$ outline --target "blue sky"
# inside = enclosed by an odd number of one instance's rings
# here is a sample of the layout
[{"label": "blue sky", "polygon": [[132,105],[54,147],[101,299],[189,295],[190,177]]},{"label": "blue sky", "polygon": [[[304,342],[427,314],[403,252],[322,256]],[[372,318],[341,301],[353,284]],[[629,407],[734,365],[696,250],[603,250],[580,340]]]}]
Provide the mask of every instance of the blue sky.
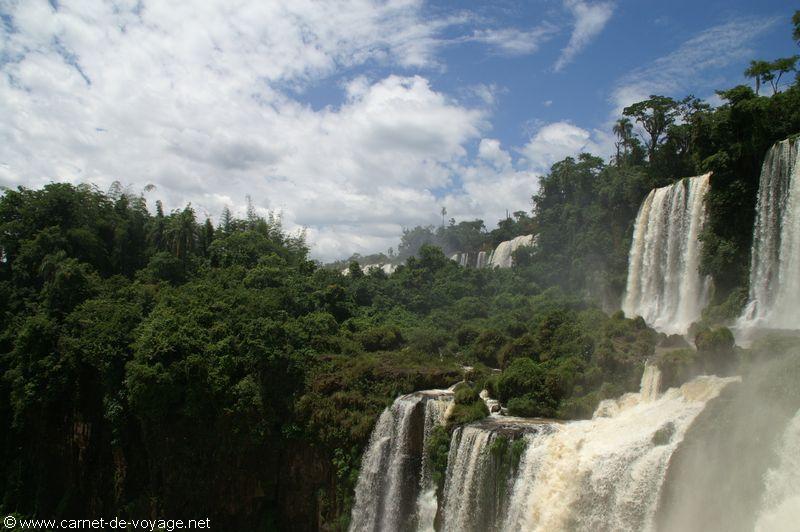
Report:
[{"label": "blue sky", "polygon": [[714,90],[746,82],[741,74],[751,58],[772,58],[799,53],[791,38],[790,17],[796,6],[782,0],[746,1],[551,0],[472,2],[405,0],[296,0],[171,2],[156,0],[0,0],[0,186],[39,186],[50,181],[91,182],[104,189],[117,179],[136,193],[153,184],[148,200],[162,199],[169,209],[191,203],[200,216],[218,216],[224,205],[242,211],[248,194],[261,212],[280,211],[288,230],[305,229],[315,257],[325,260],[384,250],[397,242],[403,227],[437,222],[442,204],[456,220],[482,218],[490,228],[508,210],[527,209],[540,177],[554,161],[585,150],[606,156],[611,150],[610,126],[622,107],[654,92],[679,97],[691,93],[715,103]]}]

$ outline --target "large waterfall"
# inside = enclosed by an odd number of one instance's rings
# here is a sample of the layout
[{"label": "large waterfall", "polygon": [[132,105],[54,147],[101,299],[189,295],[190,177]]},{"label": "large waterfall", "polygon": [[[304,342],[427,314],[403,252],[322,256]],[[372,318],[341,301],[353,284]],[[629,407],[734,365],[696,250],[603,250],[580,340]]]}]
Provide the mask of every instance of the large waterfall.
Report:
[{"label": "large waterfall", "polygon": [[800,167],[797,163],[800,141],[789,139],[775,144],[768,152],[762,166],[752,247],[749,300],[740,325],[787,329],[800,329],[800,175]]},{"label": "large waterfall", "polygon": [[510,506],[514,509],[505,523],[504,530],[632,531],[652,530],[662,485],[671,455],[681,442],[688,427],[709,400],[715,397],[730,380],[716,377],[700,377],[678,388],[673,388],[656,398],[648,393],[628,394],[617,400],[601,403],[592,420],[564,424],[543,441],[532,441],[523,460]]},{"label": "large waterfall", "polygon": [[406,395],[399,398],[382,413],[372,433],[370,441],[362,460],[360,475],[357,483],[350,527],[350,531],[390,531],[406,529],[410,519],[414,519],[419,509],[421,520],[432,512],[426,512],[425,494],[430,490],[430,467],[424,451],[428,436],[435,425],[442,422],[447,408],[452,401],[452,392],[444,390],[434,390]]},{"label": "large waterfall", "polygon": [[699,318],[708,297],[708,280],[701,277],[699,270],[701,247],[699,239],[705,220],[705,206],[704,199],[709,187],[710,174],[681,180],[670,186],[652,190],[643,203],[637,215],[629,258],[628,280],[622,308],[628,316],[641,315],[648,324],[661,331],[669,333],[685,333],[690,325]]},{"label": "large waterfall", "polygon": [[[670,458],[695,418],[727,384],[737,379],[703,376],[662,393],[659,389],[660,374],[656,366],[646,365],[640,391],[600,403],[592,420],[569,422],[492,416],[482,421],[456,428],[452,434],[444,487],[438,502],[419,448],[434,423],[441,422],[449,399],[428,392],[402,397],[381,415],[364,458],[357,490],[351,530],[434,530],[457,531],[608,531],[653,529],[655,516]],[[429,408],[433,397],[439,406]]]}]

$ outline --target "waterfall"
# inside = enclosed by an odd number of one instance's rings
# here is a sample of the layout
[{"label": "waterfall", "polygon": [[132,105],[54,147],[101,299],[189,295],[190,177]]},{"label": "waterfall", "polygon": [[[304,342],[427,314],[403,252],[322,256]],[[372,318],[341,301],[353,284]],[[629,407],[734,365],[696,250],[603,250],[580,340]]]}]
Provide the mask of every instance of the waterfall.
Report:
[{"label": "waterfall", "polygon": [[485,268],[488,264],[487,252],[483,251],[482,251],[478,253],[478,254],[476,262],[476,268],[480,269],[481,268]]},{"label": "waterfall", "polygon": [[513,253],[522,246],[534,246],[537,238],[533,235],[523,235],[508,241],[501,242],[493,252],[481,251],[477,253],[455,253],[450,256],[450,260],[458,263],[463,267],[474,267],[479,269],[487,267],[510,268],[513,264]]},{"label": "waterfall", "polygon": [[789,423],[781,439],[778,451],[779,461],[776,467],[768,471],[765,480],[765,490],[762,500],[762,506],[758,516],[755,528],[757,532],[787,531],[796,529],[800,515],[800,411],[798,411]]},{"label": "waterfall", "polygon": [[[365,274],[369,274],[373,270],[381,270],[388,275],[391,275],[397,269],[397,265],[392,264],[388,263],[382,263],[378,264],[372,264],[360,265],[361,271]],[[349,267],[342,270],[341,274],[346,276],[350,275]]]},{"label": "waterfall", "polygon": [[702,279],[698,271],[700,259],[701,246],[698,238],[705,222],[705,195],[709,188],[710,173],[702,176],[684,179],[670,186],[655,189],[650,192],[641,206],[635,222],[633,240],[629,255],[629,267],[626,291],[622,305],[623,310],[628,316],[640,315],[649,324],[658,330],[668,333],[685,333],[690,325],[699,318],[708,298],[708,279]]},{"label": "waterfall", "polygon": [[488,262],[489,267],[510,268],[513,263],[513,253],[519,248],[523,246],[531,246],[535,244],[535,237],[532,235],[523,235],[515,238],[509,241],[505,241],[500,243],[492,254]]},{"label": "waterfall", "polygon": [[438,510],[438,501],[436,497],[436,487],[433,482],[430,460],[427,450],[430,435],[436,426],[444,424],[448,408],[452,402],[448,400],[435,399],[425,402],[425,412],[423,446],[423,455],[420,478],[420,490],[416,505],[417,519],[417,530],[424,532],[433,531],[435,518]]},{"label": "waterfall", "polygon": [[640,386],[640,393],[643,401],[653,401],[657,399],[660,392],[661,380],[661,373],[657,366],[648,361],[646,362]]},{"label": "waterfall", "polygon": [[[637,394],[627,394],[616,401],[603,401],[592,420],[553,425],[553,433],[532,438],[524,456],[514,488],[509,512],[503,528],[508,531],[634,531],[654,529],[654,517],[670,457],[681,441],[685,432],[710,399],[714,398],[732,379],[705,376],[654,397],[653,388],[643,390]],[[642,380],[648,386],[659,379],[652,373]]]},{"label": "waterfall", "polygon": [[534,420],[509,417],[494,417],[456,429],[453,433],[450,448],[443,500],[442,531],[461,532],[499,530],[508,507],[508,496],[513,485],[515,465],[511,464],[511,444],[520,438],[550,432],[550,424]]},{"label": "waterfall", "polygon": [[773,328],[800,329],[800,235],[800,165],[796,164],[800,145],[796,140],[788,139],[775,144],[768,152],[762,165],[751,254],[749,301],[740,324],[744,326],[757,326]]},{"label": "waterfall", "polygon": [[352,511],[350,531],[394,531],[404,529],[409,520],[414,518],[420,503],[418,496],[421,487],[426,490],[430,483],[430,472],[424,450],[427,438],[435,424],[442,422],[447,405],[452,399],[452,393],[445,390],[435,390],[402,396],[383,411],[373,431],[363,459],[355,493],[355,503]]}]

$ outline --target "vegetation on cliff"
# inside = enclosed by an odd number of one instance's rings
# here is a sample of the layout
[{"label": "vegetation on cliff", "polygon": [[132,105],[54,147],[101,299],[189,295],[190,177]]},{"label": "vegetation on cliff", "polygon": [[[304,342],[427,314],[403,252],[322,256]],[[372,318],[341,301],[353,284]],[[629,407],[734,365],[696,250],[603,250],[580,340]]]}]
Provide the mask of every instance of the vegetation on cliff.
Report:
[{"label": "vegetation on cliff", "polygon": [[[599,401],[637,388],[643,363],[664,340],[640,319],[605,313],[598,307],[616,302],[624,285],[633,219],[646,191],[687,175],[713,170],[702,269],[716,281],[715,304],[695,331],[697,347],[660,353],[667,381],[677,384],[698,371],[722,371],[740,359],[728,330],[714,324],[739,313],[743,299],[760,162],[770,144],[800,130],[800,86],[796,82],[767,97],[743,86],[719,92],[724,104],[714,109],[691,97],[679,101],[657,95],[629,107],[614,130],[620,145],[611,163],[587,154],[557,162],[541,181],[530,213],[516,213],[488,234],[481,220],[406,231],[396,254],[406,261],[393,275],[351,268],[347,276],[311,261],[302,235],[287,235],[277,216],[236,218],[226,211],[217,226],[197,219],[191,206],[168,214],[157,204],[152,214],[142,197],[116,186],[104,193],[88,185],[50,184],[39,190],[4,190],[0,206],[0,511],[55,518],[79,516],[208,516],[219,529],[342,528],[346,522],[361,455],[377,416],[398,394],[450,385],[462,379],[465,364],[476,367],[471,378],[505,403],[512,414],[569,418],[589,416]],[[538,246],[518,251],[511,270],[464,269],[448,259],[442,250],[477,251],[518,235],[538,233]],[[455,424],[487,415],[474,387],[457,392]],[[434,433],[435,469],[440,470],[446,435]],[[646,130],[640,139],[634,133],[634,123]]]}]

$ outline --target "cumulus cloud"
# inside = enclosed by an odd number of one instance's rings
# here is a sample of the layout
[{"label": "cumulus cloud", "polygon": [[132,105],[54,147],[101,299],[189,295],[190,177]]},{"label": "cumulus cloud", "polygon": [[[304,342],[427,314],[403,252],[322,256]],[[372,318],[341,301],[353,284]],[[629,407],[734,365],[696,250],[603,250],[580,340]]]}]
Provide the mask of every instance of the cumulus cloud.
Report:
[{"label": "cumulus cloud", "polygon": [[567,46],[563,49],[554,67],[555,71],[560,71],[568,64],[596,37],[601,33],[613,14],[614,6],[612,2],[592,3],[580,0],[564,0],[564,5],[574,18],[573,29]]},{"label": "cumulus cloud", "polygon": [[569,156],[576,156],[583,152],[588,152],[598,155],[606,155],[609,151],[600,132],[587,130],[565,121],[560,121],[544,125],[534,134],[530,140],[520,151],[527,164],[532,170],[542,173],[547,172],[552,164]]},{"label": "cumulus cloud", "polygon": [[[536,179],[530,173],[514,171],[510,155],[493,139],[480,142],[478,159],[471,162],[468,148],[477,144],[488,127],[488,108],[496,88],[484,87],[485,98],[474,107],[451,98],[418,75],[384,75],[379,78],[354,77],[343,86],[345,97],[341,105],[315,109],[291,95],[345,68],[371,63],[402,68],[435,68],[440,31],[460,22],[457,18],[434,19],[424,16],[421,0],[376,0],[232,2],[225,0],[192,3],[121,0],[115,2],[26,0],[1,6],[0,47],[0,185],[38,187],[52,180],[93,183],[106,188],[116,179],[137,191],[152,183],[157,186],[147,199],[162,199],[168,208],[178,208],[190,201],[200,215],[217,216],[225,204],[240,211],[248,193],[259,210],[279,209],[288,228],[306,227],[315,257],[327,259],[394,246],[403,226],[435,222],[445,189],[449,191],[453,212],[496,218],[507,208],[525,207]],[[509,51],[530,49],[533,36],[511,32],[503,38],[486,33],[478,40]]]},{"label": "cumulus cloud", "polygon": [[497,221],[504,218],[506,211],[527,210],[531,208],[530,200],[533,193],[537,190],[539,173],[526,169],[519,169],[515,167],[510,153],[502,148],[499,140],[483,138],[479,143],[478,158],[472,164],[463,166],[457,170],[462,182],[458,190],[447,195],[442,201],[447,208],[449,214],[457,219],[481,219],[491,228]]},{"label": "cumulus cloud", "polygon": [[694,90],[710,90],[719,83],[719,70],[732,64],[745,61],[754,55],[751,45],[756,38],[766,32],[779,21],[775,18],[749,18],[745,20],[736,20],[704,30],[685,42],[673,52],[649,62],[647,66],[634,70],[618,81],[610,99],[614,107],[614,115],[620,115],[624,107],[647,98],[652,94],[679,95],[687,91],[690,87]]}]

